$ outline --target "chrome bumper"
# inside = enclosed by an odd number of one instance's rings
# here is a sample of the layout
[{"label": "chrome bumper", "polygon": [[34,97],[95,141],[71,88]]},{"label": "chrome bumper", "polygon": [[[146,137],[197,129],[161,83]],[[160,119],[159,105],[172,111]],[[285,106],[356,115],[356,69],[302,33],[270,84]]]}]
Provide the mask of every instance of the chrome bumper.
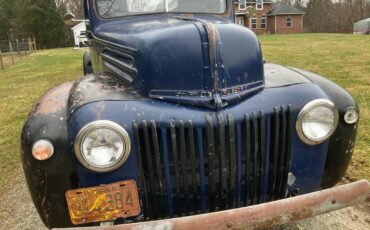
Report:
[{"label": "chrome bumper", "polygon": [[348,184],[325,190],[295,197],[268,203],[243,208],[185,217],[170,219],[130,224],[119,225],[104,227],[73,228],[73,229],[96,230],[138,230],[149,229],[164,230],[213,229],[262,229],[276,225],[280,225],[305,219],[318,215],[341,209],[347,207],[363,202],[370,196],[370,183],[366,180],[362,180],[354,183]]}]

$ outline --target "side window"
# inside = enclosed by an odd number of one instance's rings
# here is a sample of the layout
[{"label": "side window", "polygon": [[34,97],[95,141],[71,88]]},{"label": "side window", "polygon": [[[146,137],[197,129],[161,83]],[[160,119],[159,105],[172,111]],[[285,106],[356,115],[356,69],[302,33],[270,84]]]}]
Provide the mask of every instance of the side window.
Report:
[{"label": "side window", "polygon": [[266,29],[267,23],[267,21],[266,16],[262,16],[261,21],[261,29]]},{"label": "side window", "polygon": [[246,8],[246,0],[239,0],[239,10],[245,10]]},{"label": "side window", "polygon": [[286,27],[292,27],[293,21],[291,17],[289,16],[287,19],[286,25],[288,26]]},{"label": "side window", "polygon": [[257,29],[257,17],[255,16],[253,16],[251,20],[252,20],[251,26],[252,24],[252,29]]}]

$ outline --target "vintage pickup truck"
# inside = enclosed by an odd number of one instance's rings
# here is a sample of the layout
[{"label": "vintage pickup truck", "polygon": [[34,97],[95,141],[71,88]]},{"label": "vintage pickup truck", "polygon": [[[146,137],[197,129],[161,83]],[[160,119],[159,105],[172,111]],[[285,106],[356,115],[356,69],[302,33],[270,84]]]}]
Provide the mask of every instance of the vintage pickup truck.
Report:
[{"label": "vintage pickup truck", "polygon": [[65,83],[52,89],[43,96],[31,112],[22,132],[22,159],[27,182],[35,205],[45,225],[50,228],[119,224],[119,229],[147,228],[166,229],[190,229],[257,228],[294,221],[351,205],[363,201],[370,192],[369,182],[364,181],[333,188],[346,172],[353,152],[359,117],[359,109],[353,98],[343,89],[322,77],[304,70],[265,63],[257,37],[248,29],[234,24],[234,2],[229,0],[84,0],[84,6],[90,47],[83,57],[85,76],[74,82]]}]

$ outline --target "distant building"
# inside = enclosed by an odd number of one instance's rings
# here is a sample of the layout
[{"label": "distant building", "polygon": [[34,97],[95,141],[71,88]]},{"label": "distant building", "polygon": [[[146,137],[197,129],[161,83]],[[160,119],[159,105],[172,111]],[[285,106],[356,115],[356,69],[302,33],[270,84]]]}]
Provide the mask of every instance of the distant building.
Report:
[{"label": "distant building", "polygon": [[88,40],[87,41],[86,32],[86,24],[85,22],[81,22],[70,29],[73,31],[75,46],[81,46],[79,47],[85,46]]},{"label": "distant building", "polygon": [[298,9],[292,6],[285,4],[281,2],[275,2],[272,0],[235,0],[235,14],[236,23],[249,28],[257,34],[263,34],[298,33],[303,32],[303,19],[305,12]]},{"label": "distant building", "polygon": [[359,21],[355,23],[354,24],[354,28],[353,33],[356,34],[370,34],[370,18],[366,19]]}]

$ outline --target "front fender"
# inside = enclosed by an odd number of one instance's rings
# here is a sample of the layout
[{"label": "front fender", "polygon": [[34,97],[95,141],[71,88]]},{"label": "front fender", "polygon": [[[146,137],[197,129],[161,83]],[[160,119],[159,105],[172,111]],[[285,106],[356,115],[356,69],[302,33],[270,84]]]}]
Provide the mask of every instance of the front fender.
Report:
[{"label": "front fender", "polygon": [[357,132],[358,126],[358,122],[351,125],[347,124],[344,120],[344,115],[349,107],[356,108],[359,112],[359,107],[351,95],[344,89],[323,77],[304,70],[291,68],[300,73],[313,83],[318,85],[328,96],[335,104],[338,110],[340,119],[336,130],[330,140],[324,173],[322,178],[321,187],[326,188],[332,187],[342,179],[347,170],[353,154]]},{"label": "front fender", "polygon": [[[65,83],[52,89],[44,95],[34,108],[23,128],[21,139],[22,154],[21,156],[26,179],[32,198],[40,216],[45,225],[50,228],[71,226],[70,220],[64,194],[66,190],[76,188],[78,183],[72,164],[71,152],[67,129],[67,121],[68,113],[67,104],[69,93],[73,83]],[[54,155],[49,159],[45,161],[38,161],[32,155],[32,147],[35,142],[41,139],[47,139],[52,143],[55,149]]]}]

